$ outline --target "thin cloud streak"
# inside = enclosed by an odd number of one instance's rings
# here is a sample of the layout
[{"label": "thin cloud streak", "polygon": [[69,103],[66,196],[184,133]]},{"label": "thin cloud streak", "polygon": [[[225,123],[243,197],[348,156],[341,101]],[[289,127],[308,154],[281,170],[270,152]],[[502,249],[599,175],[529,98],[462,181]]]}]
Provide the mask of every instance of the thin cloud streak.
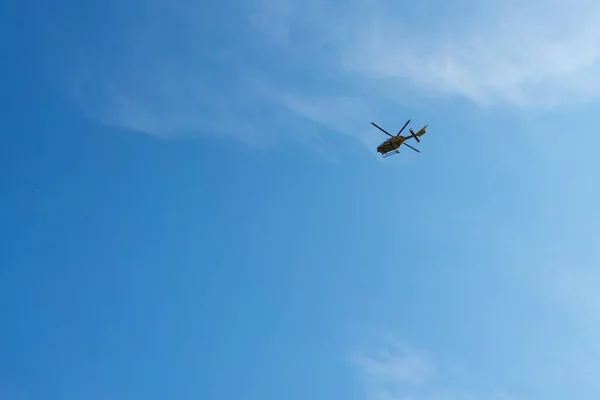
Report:
[{"label": "thin cloud streak", "polygon": [[[466,0],[449,7],[446,3],[428,1],[406,7],[390,1],[354,0],[326,3],[310,0],[262,0],[240,5],[229,22],[208,27],[194,22],[193,14],[205,21],[211,12],[194,1],[185,0],[170,8],[170,13],[151,13],[159,26],[178,26],[177,35],[169,36],[167,31],[154,32],[145,20],[131,22],[119,53],[128,55],[99,63],[93,58],[79,58],[75,64],[75,72],[87,71],[86,79],[74,82],[77,101],[87,115],[104,123],[163,137],[209,134],[224,135],[248,141],[265,143],[277,136],[293,136],[289,127],[295,117],[308,118],[331,129],[362,139],[364,134],[351,121],[369,119],[373,115],[365,103],[377,109],[385,100],[408,106],[430,99],[458,96],[483,105],[507,104],[518,107],[552,107],[575,102],[595,100],[600,96],[600,69],[598,65],[600,33],[600,4],[590,0],[518,1],[502,2]],[[144,2],[146,8],[161,9],[165,6],[160,2]],[[278,115],[271,122],[258,115]],[[232,30],[216,33],[224,26],[231,26]]]},{"label": "thin cloud streak", "polygon": [[[354,79],[378,79],[381,85],[413,86],[431,95],[459,95],[478,103],[489,104],[503,102],[519,106],[547,106],[597,98],[600,94],[600,79],[594,78],[599,70],[597,63],[600,51],[596,44],[600,38],[600,26],[595,22],[600,16],[600,4],[586,0],[562,1],[480,2],[467,1],[457,5],[459,12],[451,16],[443,6],[432,1],[407,11],[396,3],[381,1],[374,3],[358,0],[350,3],[340,15],[335,15],[341,10],[331,9],[329,15],[317,14],[312,23],[322,44],[329,46],[343,72],[353,74]],[[288,21],[287,33],[306,25],[306,15],[290,17],[288,13],[277,16]],[[442,21],[448,16],[452,24]]]},{"label": "thin cloud streak", "polygon": [[[444,368],[436,363],[427,353],[415,349],[400,341],[392,339],[380,344],[376,350],[358,352],[353,359],[356,367],[359,379],[364,386],[366,400],[473,400],[483,398],[495,400],[516,400],[517,398],[501,390],[489,389],[483,393],[464,386],[461,381],[465,378],[464,369],[458,367]],[[481,387],[480,383],[472,387]]]}]

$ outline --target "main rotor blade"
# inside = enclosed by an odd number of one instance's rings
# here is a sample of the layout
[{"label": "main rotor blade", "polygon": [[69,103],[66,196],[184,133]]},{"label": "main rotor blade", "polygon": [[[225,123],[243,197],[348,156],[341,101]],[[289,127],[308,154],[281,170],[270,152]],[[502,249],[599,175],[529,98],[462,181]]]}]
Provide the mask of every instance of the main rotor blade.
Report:
[{"label": "main rotor blade", "polygon": [[398,137],[401,133],[406,127],[410,122],[410,118],[400,130],[397,135]]},{"label": "main rotor blade", "polygon": [[417,149],[404,142],[403,144],[417,152],[419,153],[421,152]]},{"label": "main rotor blade", "polygon": [[389,133],[382,128],[378,126],[378,125],[373,122],[371,122],[371,124],[386,134],[391,137],[395,137]]}]

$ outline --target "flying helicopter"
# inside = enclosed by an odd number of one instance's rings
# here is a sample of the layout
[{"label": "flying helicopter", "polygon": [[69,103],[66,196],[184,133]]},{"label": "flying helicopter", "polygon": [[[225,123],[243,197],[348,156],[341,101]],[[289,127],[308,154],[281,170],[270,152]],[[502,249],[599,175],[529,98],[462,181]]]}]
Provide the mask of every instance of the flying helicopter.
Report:
[{"label": "flying helicopter", "polygon": [[402,132],[410,122],[410,118],[400,130],[396,136],[392,135],[382,128],[373,122],[371,124],[389,136],[391,137],[385,141],[377,147],[377,152],[381,153],[384,159],[385,158],[399,153],[400,146],[405,145],[410,148],[419,153],[421,152],[414,147],[405,142],[412,137],[418,142],[420,142],[419,137],[425,134],[427,130],[428,125],[423,126],[419,131],[415,133],[412,128],[409,128],[409,132],[411,133],[411,136],[402,136],[400,135]]}]

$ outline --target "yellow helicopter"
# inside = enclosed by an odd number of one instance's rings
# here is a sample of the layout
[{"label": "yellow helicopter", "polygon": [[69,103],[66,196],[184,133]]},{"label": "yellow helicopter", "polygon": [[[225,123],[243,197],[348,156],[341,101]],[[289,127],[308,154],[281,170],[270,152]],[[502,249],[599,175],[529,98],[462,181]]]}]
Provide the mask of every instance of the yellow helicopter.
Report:
[{"label": "yellow helicopter", "polygon": [[421,142],[420,141],[419,137],[425,134],[427,130],[428,125],[426,125],[419,130],[416,134],[410,127],[409,130],[411,136],[404,137],[400,135],[401,133],[406,127],[410,122],[410,118],[400,130],[396,136],[392,135],[379,126],[372,121],[371,124],[389,136],[391,137],[385,141],[377,147],[377,152],[381,153],[384,158],[388,157],[395,154],[399,154],[399,146],[405,145],[410,148],[419,153],[420,151],[406,143],[406,139],[414,138],[417,142]]}]

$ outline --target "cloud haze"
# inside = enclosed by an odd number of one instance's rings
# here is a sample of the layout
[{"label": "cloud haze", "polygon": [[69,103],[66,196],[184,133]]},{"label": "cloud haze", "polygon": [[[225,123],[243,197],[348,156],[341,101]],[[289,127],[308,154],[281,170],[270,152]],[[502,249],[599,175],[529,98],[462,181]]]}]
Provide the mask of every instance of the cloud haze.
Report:
[{"label": "cloud haze", "polygon": [[[501,2],[466,0],[453,4],[438,1],[406,2],[353,0],[329,2],[288,0],[265,0],[224,5],[229,12],[191,0],[181,0],[174,4],[158,1],[140,1],[131,13],[134,18],[118,30],[123,38],[115,47],[115,55],[99,59],[92,46],[76,60],[74,91],[85,114],[105,123],[166,137],[202,132],[231,135],[253,142],[266,132],[283,132],[293,113],[327,124],[331,129],[347,132],[349,124],[341,126],[337,120],[369,117],[366,103],[377,107],[384,102],[409,103],[454,96],[485,105],[501,104],[522,107],[547,107],[597,99],[600,94],[597,59],[600,54],[597,44],[600,38],[600,5],[590,0],[534,0]],[[322,103],[327,108],[331,119],[323,120]],[[274,121],[265,121],[263,115],[274,115]]]},{"label": "cloud haze", "polygon": [[426,353],[413,348],[407,344],[396,340],[391,340],[384,342],[379,342],[377,346],[369,351],[359,353],[354,360],[359,378],[363,384],[367,400],[467,400],[484,398],[492,400],[517,400],[503,391],[494,389],[473,390],[482,386],[480,382],[476,383],[468,381],[474,379],[464,369],[456,366],[450,367],[444,367],[440,365]]}]

